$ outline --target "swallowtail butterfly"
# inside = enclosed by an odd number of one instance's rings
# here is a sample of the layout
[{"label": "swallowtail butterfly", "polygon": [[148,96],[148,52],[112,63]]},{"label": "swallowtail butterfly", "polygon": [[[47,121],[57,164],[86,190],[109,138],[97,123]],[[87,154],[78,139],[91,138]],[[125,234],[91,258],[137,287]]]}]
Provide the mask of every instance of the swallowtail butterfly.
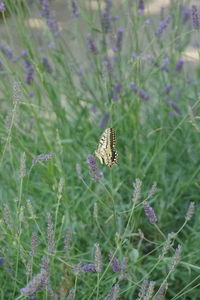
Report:
[{"label": "swallowtail butterfly", "polygon": [[116,140],[114,128],[107,128],[105,130],[100,138],[100,140],[96,152],[95,150],[95,154],[99,159],[102,165],[103,164],[104,164],[110,167],[115,164],[117,164],[117,157],[118,155],[115,149]]}]

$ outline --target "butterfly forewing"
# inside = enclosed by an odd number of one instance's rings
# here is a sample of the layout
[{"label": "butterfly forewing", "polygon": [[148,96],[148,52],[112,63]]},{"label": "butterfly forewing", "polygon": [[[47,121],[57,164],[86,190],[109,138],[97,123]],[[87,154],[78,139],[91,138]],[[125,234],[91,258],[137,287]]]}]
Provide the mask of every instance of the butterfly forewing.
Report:
[{"label": "butterfly forewing", "polygon": [[117,153],[115,149],[116,140],[115,136],[115,132],[114,128],[106,128],[101,137],[96,151],[95,150],[95,154],[99,159],[102,164],[104,163],[106,165],[110,167],[114,164],[117,164]]}]

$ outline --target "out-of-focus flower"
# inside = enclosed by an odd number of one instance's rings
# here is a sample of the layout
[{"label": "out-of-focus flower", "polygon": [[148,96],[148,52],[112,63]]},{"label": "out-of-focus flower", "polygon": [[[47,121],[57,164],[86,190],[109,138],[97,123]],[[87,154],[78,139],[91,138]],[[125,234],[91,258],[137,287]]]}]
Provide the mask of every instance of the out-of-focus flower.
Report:
[{"label": "out-of-focus flower", "polygon": [[42,60],[43,67],[44,65],[45,70],[47,73],[51,73],[52,72],[52,68],[47,57],[42,57],[41,61]]},{"label": "out-of-focus flower", "polygon": [[191,13],[190,9],[186,7],[183,9],[182,10],[182,22],[185,23],[190,19]]},{"label": "out-of-focus flower", "polygon": [[162,35],[164,31],[168,26],[172,17],[170,16],[168,16],[165,20],[160,23],[158,28],[156,32],[155,33],[156,37],[160,38]]},{"label": "out-of-focus flower", "polygon": [[139,95],[141,99],[146,101],[149,100],[149,96],[144,90],[140,90],[139,93]]},{"label": "out-of-focus flower", "polygon": [[95,269],[95,265],[93,264],[87,264],[81,267],[82,271],[87,272],[95,272],[96,270]]},{"label": "out-of-focus flower", "polygon": [[5,5],[3,1],[0,1],[0,12],[3,12],[5,9]]},{"label": "out-of-focus flower", "polygon": [[171,272],[175,271],[176,267],[179,263],[181,258],[181,245],[178,245],[175,251],[175,253],[173,257],[172,258],[171,262],[169,266],[169,268]]},{"label": "out-of-focus flower", "polygon": [[145,9],[144,0],[138,0],[138,14],[142,14],[142,13],[144,10]]},{"label": "out-of-focus flower", "polygon": [[37,156],[32,161],[32,165],[34,165],[39,162],[51,160],[50,159],[54,156],[56,155],[53,153],[49,153],[47,154],[41,154]]},{"label": "out-of-focus flower", "polygon": [[95,181],[99,181],[103,175],[102,172],[101,173],[97,166],[96,161],[94,157],[95,156],[89,155],[87,159],[88,164],[91,177],[92,180]]},{"label": "out-of-focus flower", "polygon": [[153,209],[146,200],[145,202],[144,200],[143,204],[143,208],[144,206],[145,213],[149,221],[149,222],[153,224],[157,222],[157,218]]},{"label": "out-of-focus flower", "polygon": [[99,127],[103,129],[106,128],[108,120],[110,119],[110,115],[108,111],[105,115],[101,116],[100,120],[99,121]]},{"label": "out-of-focus flower", "polygon": [[0,257],[0,266],[5,264],[5,257]]},{"label": "out-of-focus flower", "polygon": [[182,59],[178,60],[178,62],[176,64],[176,71],[181,71],[183,67],[185,60],[183,59]]},{"label": "out-of-focus flower", "polygon": [[116,83],[113,89],[113,97],[112,95],[113,101],[119,100],[118,99],[122,89],[122,85],[119,81],[118,83]]},{"label": "out-of-focus flower", "polygon": [[71,0],[71,13],[72,11],[71,16],[73,18],[78,18],[80,14],[78,7],[77,2],[76,0]]},{"label": "out-of-focus flower", "polygon": [[0,49],[4,56],[8,59],[12,61],[13,61],[15,60],[13,54],[13,52],[11,48],[4,46],[6,45],[0,44]]},{"label": "out-of-focus flower", "polygon": [[98,50],[96,45],[91,35],[90,34],[87,38],[87,43],[88,47],[93,54],[96,55],[98,54]]},{"label": "out-of-focus flower", "polygon": [[47,287],[48,279],[48,274],[45,269],[42,269],[32,280],[28,282],[28,283],[25,287],[20,290],[22,295],[29,298],[34,295],[35,295],[36,292],[43,289],[46,285]]},{"label": "out-of-focus flower", "polygon": [[191,15],[192,17],[192,24],[195,29],[198,29],[200,26],[200,19],[199,12],[196,5],[192,5]]},{"label": "out-of-focus flower", "polygon": [[186,221],[190,221],[194,213],[195,209],[195,204],[196,203],[192,202],[190,204],[187,212],[185,218]]},{"label": "out-of-focus flower", "polygon": [[95,261],[94,266],[95,264],[95,269],[97,273],[101,273],[102,271],[103,266],[102,259],[101,251],[100,247],[98,243],[96,243],[95,246]]},{"label": "out-of-focus flower", "polygon": [[124,31],[122,27],[119,27],[117,31],[116,43],[114,49],[113,47],[113,51],[118,52],[120,52],[122,48],[123,34]]}]

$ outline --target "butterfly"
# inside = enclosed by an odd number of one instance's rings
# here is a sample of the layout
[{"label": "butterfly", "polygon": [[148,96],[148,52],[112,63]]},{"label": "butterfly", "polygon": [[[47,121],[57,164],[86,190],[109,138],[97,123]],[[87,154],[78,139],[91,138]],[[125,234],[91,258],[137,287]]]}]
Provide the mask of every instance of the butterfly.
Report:
[{"label": "butterfly", "polygon": [[103,163],[106,165],[110,167],[115,164],[117,164],[117,159],[118,155],[115,149],[116,140],[115,129],[113,128],[107,128],[103,133],[100,138],[98,146],[96,151],[95,152],[96,157],[98,157],[102,165]]}]

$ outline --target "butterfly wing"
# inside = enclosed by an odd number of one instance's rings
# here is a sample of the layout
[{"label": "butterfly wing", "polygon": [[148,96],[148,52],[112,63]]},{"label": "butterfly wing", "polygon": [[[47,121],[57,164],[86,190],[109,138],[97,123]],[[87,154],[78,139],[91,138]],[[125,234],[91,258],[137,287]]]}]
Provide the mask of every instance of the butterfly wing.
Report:
[{"label": "butterfly wing", "polygon": [[100,138],[100,140],[96,152],[95,150],[95,155],[97,156],[102,164],[104,163],[106,165],[110,167],[114,164],[117,164],[117,153],[115,149],[116,140],[114,128],[107,128],[103,133]]}]

